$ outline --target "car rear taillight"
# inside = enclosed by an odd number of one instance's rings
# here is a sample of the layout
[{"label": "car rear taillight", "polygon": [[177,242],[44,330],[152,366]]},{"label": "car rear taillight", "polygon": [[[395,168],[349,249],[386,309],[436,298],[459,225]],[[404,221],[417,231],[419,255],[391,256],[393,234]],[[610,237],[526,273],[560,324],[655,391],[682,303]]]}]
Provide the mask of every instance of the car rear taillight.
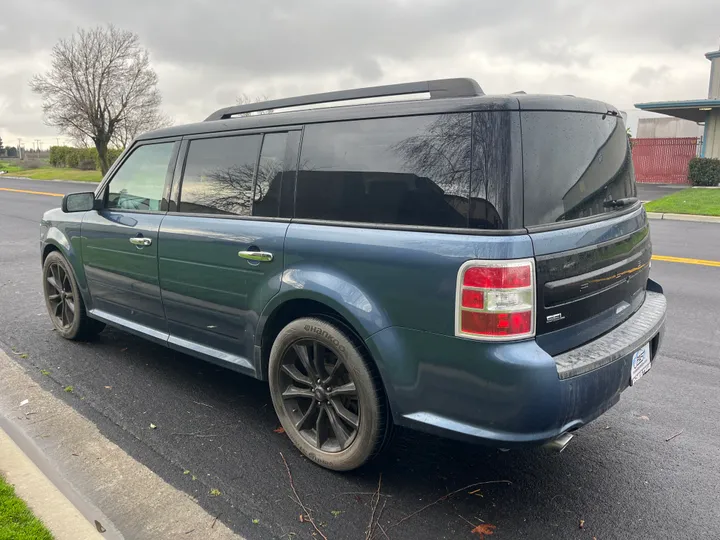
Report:
[{"label": "car rear taillight", "polygon": [[456,297],[456,315],[455,332],[457,336],[493,341],[514,340],[535,336],[535,267],[533,259],[523,259],[504,261],[467,261],[459,270]]}]

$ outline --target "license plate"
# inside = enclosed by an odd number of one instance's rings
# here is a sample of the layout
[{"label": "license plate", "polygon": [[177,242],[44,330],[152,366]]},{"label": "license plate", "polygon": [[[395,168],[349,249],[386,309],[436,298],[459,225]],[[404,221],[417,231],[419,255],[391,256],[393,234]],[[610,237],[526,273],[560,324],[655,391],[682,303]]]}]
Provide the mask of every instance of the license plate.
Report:
[{"label": "license plate", "polygon": [[631,368],[631,372],[630,385],[632,385],[640,378],[651,369],[650,347],[650,343],[648,343],[633,354]]}]

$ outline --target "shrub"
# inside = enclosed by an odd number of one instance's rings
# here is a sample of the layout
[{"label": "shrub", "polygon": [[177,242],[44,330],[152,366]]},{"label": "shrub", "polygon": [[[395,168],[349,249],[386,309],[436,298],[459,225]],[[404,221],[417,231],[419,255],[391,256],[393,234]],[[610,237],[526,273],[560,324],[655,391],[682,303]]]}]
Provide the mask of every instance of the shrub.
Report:
[{"label": "shrub", "polygon": [[[50,155],[49,159],[50,163],[53,167],[59,167],[78,168],[84,170],[91,170],[100,169],[99,157],[96,148],[77,148],[66,146],[54,146],[50,148]],[[109,165],[112,165],[122,152],[123,149],[108,148]]]},{"label": "shrub", "polygon": [[65,167],[66,165],[67,157],[70,152],[74,150],[72,147],[64,146],[52,146],[50,149],[49,161],[52,167]]},{"label": "shrub", "polygon": [[111,166],[118,158],[122,153],[125,150],[122,148],[118,149],[108,149],[108,165]]},{"label": "shrub", "polygon": [[65,156],[65,166],[71,168],[76,168],[79,164],[79,158],[78,149],[74,148],[69,148]]},{"label": "shrub", "polygon": [[689,178],[693,186],[716,186],[720,185],[720,159],[710,158],[693,158],[689,164]]},{"label": "shrub", "polygon": [[[124,149],[108,148],[108,165],[111,166],[117,159]],[[100,164],[99,156],[95,150],[94,158],[97,170],[101,169]]]},{"label": "shrub", "polygon": [[38,169],[46,166],[47,165],[40,160],[38,159],[28,159],[23,163],[22,164],[25,169]]},{"label": "shrub", "polygon": [[96,170],[96,164],[95,160],[91,160],[85,159],[80,161],[78,165],[78,169],[83,170]]}]

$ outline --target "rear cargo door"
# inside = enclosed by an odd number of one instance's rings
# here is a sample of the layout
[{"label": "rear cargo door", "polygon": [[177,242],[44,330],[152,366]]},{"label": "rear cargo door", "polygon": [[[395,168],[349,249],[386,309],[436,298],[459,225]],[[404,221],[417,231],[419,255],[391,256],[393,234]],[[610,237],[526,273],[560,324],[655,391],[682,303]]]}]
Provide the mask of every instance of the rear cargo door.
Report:
[{"label": "rear cargo door", "polygon": [[523,148],[524,203],[524,221],[532,240],[536,260],[537,282],[537,342],[550,354],[555,355],[583,344],[607,332],[624,321],[643,304],[652,249],[646,213],[636,198],[636,189],[630,149],[624,123],[617,114],[575,111],[522,111],[521,116]]}]

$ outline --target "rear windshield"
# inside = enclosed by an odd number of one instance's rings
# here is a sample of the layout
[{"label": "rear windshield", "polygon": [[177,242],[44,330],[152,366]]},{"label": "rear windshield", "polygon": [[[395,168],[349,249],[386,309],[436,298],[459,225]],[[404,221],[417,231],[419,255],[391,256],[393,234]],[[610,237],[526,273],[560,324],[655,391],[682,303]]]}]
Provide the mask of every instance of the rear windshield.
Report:
[{"label": "rear windshield", "polygon": [[522,113],[521,119],[523,143],[524,195],[524,226],[543,225],[563,221],[595,216],[618,211],[604,203],[611,200],[636,196],[635,179],[627,133],[622,119],[617,116],[574,112],[538,111]]}]

